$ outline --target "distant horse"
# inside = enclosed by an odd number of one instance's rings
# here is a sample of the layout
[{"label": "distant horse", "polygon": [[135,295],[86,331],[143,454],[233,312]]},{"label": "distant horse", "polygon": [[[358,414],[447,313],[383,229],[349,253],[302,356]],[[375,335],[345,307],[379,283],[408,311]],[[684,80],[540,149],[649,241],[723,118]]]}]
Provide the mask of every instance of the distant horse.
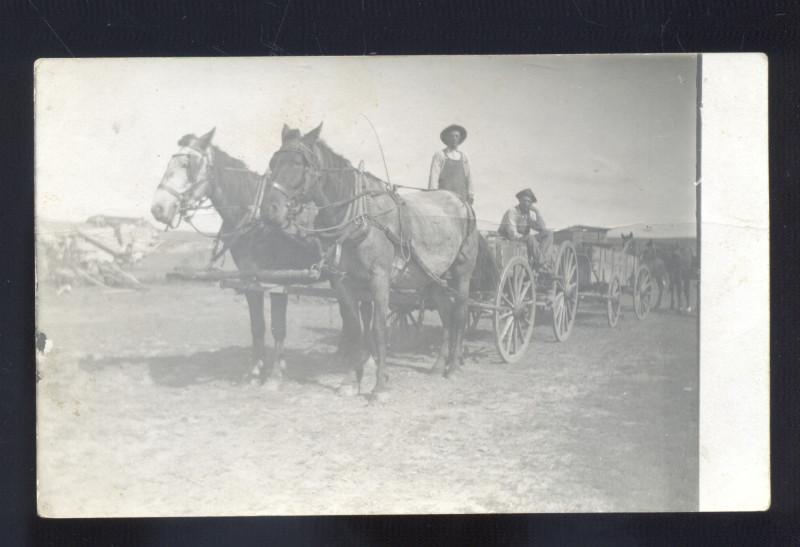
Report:
[{"label": "distant horse", "polygon": [[675,309],[676,304],[680,312],[691,312],[690,295],[690,287],[692,278],[696,263],[694,254],[690,248],[674,244],[669,254],[668,267],[671,284],[670,305],[670,309]]},{"label": "distant horse", "polygon": [[[177,218],[195,210],[207,197],[222,219],[221,236],[227,245],[238,269],[248,271],[271,269],[305,269],[318,262],[321,256],[317,245],[281,230],[274,229],[254,221],[258,214],[254,211],[261,176],[247,168],[243,162],[230,156],[211,143],[214,133],[214,129],[201,137],[186,135],[178,141],[179,150],[169,160],[166,170],[154,195],[151,208],[152,215],[158,221],[171,226]],[[264,291],[245,291],[250,315],[253,363],[246,380],[264,381],[265,344]],[[286,364],[283,357],[286,332],[286,315],[288,296],[284,294],[271,294],[271,329],[275,344],[275,360],[268,380],[271,387],[279,387]]]},{"label": "distant horse", "polygon": [[659,308],[662,300],[663,292],[668,288],[669,282],[669,274],[667,264],[669,258],[669,254],[662,250],[655,247],[652,240],[650,240],[641,254],[641,260],[649,269],[652,276],[656,281],[658,286],[658,296],[654,307]]},{"label": "distant horse", "polygon": [[[401,197],[395,194],[386,183],[374,176],[353,167],[349,161],[332,151],[319,137],[322,124],[305,135],[284,125],[281,148],[270,158],[272,185],[265,195],[265,219],[276,227],[288,226],[295,211],[311,201],[317,206],[316,233],[327,240],[333,253],[332,278],[341,298],[349,304],[342,309],[350,316],[345,323],[358,327],[356,301],[372,300],[373,343],[377,366],[377,379],[371,398],[379,398],[387,391],[386,356],[386,319],[389,307],[390,287],[409,289],[430,289],[445,327],[441,353],[432,370],[450,376],[460,368],[470,280],[478,254],[478,237],[474,213],[469,205],[450,191],[425,191]],[[344,394],[359,392],[364,363],[355,355],[352,380],[341,385]],[[356,337],[350,349],[358,347]]]},{"label": "distant horse", "polygon": [[[662,302],[663,293],[666,289],[669,281],[669,276],[667,264],[667,254],[655,249],[651,239],[640,254],[633,242],[633,231],[628,234],[621,234],[621,238],[623,242],[623,250],[629,255],[640,258],[641,263],[647,266],[650,272],[651,278],[655,280],[658,288],[658,297],[653,307],[658,308]],[[629,282],[631,286],[635,286],[637,272],[631,270]]]}]

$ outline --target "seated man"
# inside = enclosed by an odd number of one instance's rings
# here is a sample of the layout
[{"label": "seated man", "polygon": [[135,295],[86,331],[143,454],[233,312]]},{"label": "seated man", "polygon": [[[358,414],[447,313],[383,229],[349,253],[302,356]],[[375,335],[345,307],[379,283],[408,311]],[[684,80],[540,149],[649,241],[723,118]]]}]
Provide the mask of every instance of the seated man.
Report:
[{"label": "seated man", "polygon": [[520,240],[525,242],[527,246],[529,259],[535,269],[549,269],[551,265],[551,255],[553,243],[553,233],[546,229],[544,220],[540,213],[533,205],[537,200],[532,190],[526,189],[517,193],[518,205],[509,209],[504,215],[499,230],[499,234],[510,240]]}]

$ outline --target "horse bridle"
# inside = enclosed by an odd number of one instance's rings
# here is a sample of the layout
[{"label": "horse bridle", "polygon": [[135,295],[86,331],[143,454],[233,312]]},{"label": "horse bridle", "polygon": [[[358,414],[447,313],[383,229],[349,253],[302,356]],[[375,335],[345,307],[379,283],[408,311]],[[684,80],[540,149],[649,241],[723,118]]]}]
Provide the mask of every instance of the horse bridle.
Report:
[{"label": "horse bridle", "polygon": [[201,160],[201,164],[197,172],[187,188],[181,191],[174,189],[165,181],[160,182],[157,188],[166,192],[178,199],[179,204],[178,209],[178,224],[169,227],[175,228],[188,211],[197,210],[208,197],[204,196],[192,198],[193,192],[200,186],[210,182],[209,173],[213,165],[212,159],[209,154],[192,147],[185,146],[176,153],[172,155],[170,159],[181,157],[198,158]]},{"label": "horse bridle", "polygon": [[[317,159],[313,151],[306,145],[298,142],[283,147],[275,152],[270,162],[270,169],[273,174],[270,181],[272,187],[284,195],[288,199],[290,209],[298,207],[297,202],[302,200],[309,192],[319,180],[322,174],[326,169],[321,168]],[[303,170],[303,178],[302,182],[296,189],[292,190],[288,189],[274,178],[275,169],[274,168],[275,161],[279,155],[289,153],[299,153],[302,157],[304,161]]]}]

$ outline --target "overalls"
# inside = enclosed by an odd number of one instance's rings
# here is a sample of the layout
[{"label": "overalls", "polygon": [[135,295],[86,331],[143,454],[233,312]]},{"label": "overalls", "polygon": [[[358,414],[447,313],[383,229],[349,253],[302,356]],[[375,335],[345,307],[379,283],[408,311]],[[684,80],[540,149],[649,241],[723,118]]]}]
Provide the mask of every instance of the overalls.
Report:
[{"label": "overalls", "polygon": [[445,162],[439,176],[439,189],[448,190],[455,193],[466,201],[468,197],[468,181],[465,170],[463,159],[455,160],[445,156]]}]

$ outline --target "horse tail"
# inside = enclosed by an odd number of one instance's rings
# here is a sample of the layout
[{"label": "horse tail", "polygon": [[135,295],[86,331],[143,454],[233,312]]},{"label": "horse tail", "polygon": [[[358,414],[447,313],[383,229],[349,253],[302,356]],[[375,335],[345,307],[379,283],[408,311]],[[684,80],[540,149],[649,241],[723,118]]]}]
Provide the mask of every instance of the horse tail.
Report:
[{"label": "horse tail", "polygon": [[472,277],[470,285],[472,291],[481,290],[494,290],[499,280],[500,273],[493,253],[486,238],[479,232],[478,235],[478,250],[476,264]]}]

